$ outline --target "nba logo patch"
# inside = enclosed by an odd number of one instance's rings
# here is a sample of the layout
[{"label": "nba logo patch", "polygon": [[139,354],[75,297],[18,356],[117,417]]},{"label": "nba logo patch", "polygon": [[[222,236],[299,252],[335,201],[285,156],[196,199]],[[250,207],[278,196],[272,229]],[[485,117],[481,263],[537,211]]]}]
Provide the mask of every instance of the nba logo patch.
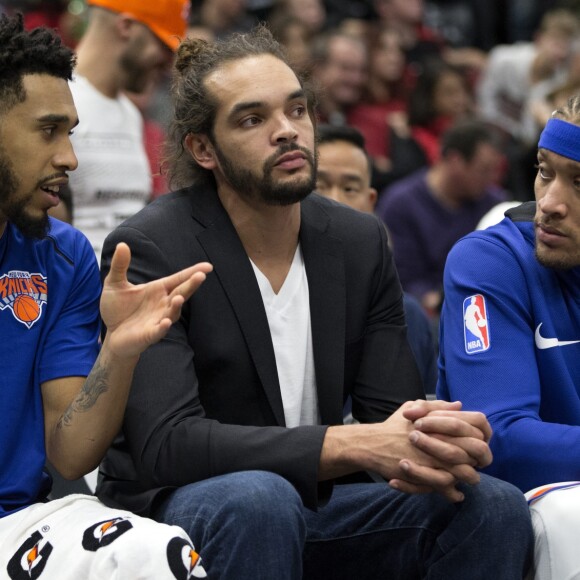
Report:
[{"label": "nba logo patch", "polygon": [[483,295],[477,294],[466,298],[463,303],[464,336],[465,342],[465,349],[467,354],[474,354],[486,351],[490,346],[490,340],[488,320],[486,305]]}]

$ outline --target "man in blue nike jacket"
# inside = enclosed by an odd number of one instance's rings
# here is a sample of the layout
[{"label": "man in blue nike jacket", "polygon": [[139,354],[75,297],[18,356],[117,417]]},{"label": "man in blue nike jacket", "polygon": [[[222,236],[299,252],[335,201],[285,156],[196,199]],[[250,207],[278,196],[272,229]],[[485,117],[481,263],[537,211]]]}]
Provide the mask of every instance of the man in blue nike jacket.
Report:
[{"label": "man in blue nike jacket", "polygon": [[445,303],[442,311],[440,368],[438,398],[463,401],[465,408],[479,410],[486,414],[494,430],[491,446],[495,459],[486,472],[515,484],[528,493],[536,534],[536,579],[576,578],[580,567],[580,554],[574,545],[580,528],[580,488],[566,483],[537,488],[549,484],[580,479],[580,95],[570,99],[565,107],[554,112],[541,135],[538,148],[538,171],[535,183],[536,201],[509,210],[501,223],[486,230],[472,233],[458,242],[448,256],[444,279]]}]

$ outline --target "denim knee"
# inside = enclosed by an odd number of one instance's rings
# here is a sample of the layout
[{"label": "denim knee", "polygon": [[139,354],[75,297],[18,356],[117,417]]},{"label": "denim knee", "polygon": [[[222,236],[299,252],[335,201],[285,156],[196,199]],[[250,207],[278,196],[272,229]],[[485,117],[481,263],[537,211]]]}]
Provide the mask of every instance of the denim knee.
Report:
[{"label": "denim knee", "polygon": [[293,486],[284,478],[276,474],[264,471],[244,471],[229,474],[190,484],[177,489],[169,496],[155,514],[155,519],[168,523],[180,525],[194,538],[205,539],[219,530],[223,531],[230,526],[239,528],[242,522],[244,532],[260,534],[265,530],[275,529],[276,533],[292,533],[299,539],[305,538],[306,531],[301,498]]},{"label": "denim knee", "polygon": [[521,490],[511,484],[482,473],[480,483],[474,487],[471,499],[477,505],[476,512],[485,522],[485,527],[491,540],[495,539],[500,547],[514,543],[523,547],[530,546],[533,540],[533,534],[530,515],[526,500]]}]

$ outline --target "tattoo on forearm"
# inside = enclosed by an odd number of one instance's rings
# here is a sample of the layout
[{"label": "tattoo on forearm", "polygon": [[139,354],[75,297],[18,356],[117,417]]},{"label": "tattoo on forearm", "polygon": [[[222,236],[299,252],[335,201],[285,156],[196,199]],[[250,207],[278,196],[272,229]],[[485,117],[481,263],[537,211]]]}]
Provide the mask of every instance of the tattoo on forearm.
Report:
[{"label": "tattoo on forearm", "polygon": [[74,414],[88,411],[93,407],[100,396],[108,390],[108,373],[106,368],[101,365],[98,359],[91,373],[87,378],[82,389],[59,420],[56,427],[60,429],[71,424]]}]

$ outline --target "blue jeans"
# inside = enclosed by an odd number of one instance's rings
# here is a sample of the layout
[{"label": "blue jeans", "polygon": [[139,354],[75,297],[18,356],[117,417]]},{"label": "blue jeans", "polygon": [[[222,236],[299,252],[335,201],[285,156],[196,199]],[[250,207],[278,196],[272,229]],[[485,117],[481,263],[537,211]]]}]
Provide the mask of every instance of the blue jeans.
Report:
[{"label": "blue jeans", "polygon": [[329,503],[315,512],[306,509],[292,485],[282,477],[268,472],[248,471],[225,475],[185,486],[172,493],[153,515],[156,520],[184,527],[200,552],[209,578],[224,580],[278,580],[306,578],[314,580],[373,579],[520,580],[531,561],[533,535],[528,508],[521,491],[507,483],[482,474],[480,484],[474,487],[464,486],[465,501],[454,505],[436,494],[406,495],[380,483],[336,485]]}]

